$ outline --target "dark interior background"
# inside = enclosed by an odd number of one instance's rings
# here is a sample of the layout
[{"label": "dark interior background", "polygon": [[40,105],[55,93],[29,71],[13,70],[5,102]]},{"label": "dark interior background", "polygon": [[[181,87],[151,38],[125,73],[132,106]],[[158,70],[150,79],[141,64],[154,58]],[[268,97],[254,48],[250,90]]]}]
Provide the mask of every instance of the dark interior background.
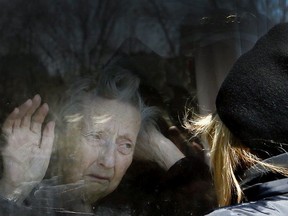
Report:
[{"label": "dark interior background", "polygon": [[[58,98],[68,85],[77,78],[95,74],[110,64],[118,64],[138,74],[141,79],[141,91],[148,105],[156,105],[162,110],[163,118],[159,123],[160,127],[164,134],[172,139],[179,148],[189,155],[196,153],[193,144],[187,147],[186,133],[181,128],[181,123],[186,107],[190,107],[197,113],[214,112],[214,102],[219,86],[232,65],[240,55],[251,48],[259,37],[274,25],[288,20],[288,0],[282,0],[60,0],[1,0],[0,5],[0,121],[16,106],[35,94],[40,93],[46,102],[57,103]],[[184,138],[175,137],[168,128],[175,124],[183,134]],[[135,174],[132,167],[125,180],[137,182],[136,177],[132,181],[130,176]],[[118,190],[126,191],[127,184]],[[124,199],[118,196],[114,201]],[[201,205],[199,201],[195,206]],[[139,169],[137,164],[135,169]]]}]

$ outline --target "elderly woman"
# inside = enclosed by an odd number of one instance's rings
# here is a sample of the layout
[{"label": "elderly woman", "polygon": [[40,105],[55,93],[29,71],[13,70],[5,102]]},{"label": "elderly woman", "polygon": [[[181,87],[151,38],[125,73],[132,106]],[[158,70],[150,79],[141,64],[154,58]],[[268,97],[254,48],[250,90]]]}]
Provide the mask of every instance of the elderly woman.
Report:
[{"label": "elderly woman", "polygon": [[[2,208],[8,214],[16,214],[19,209],[22,215],[29,214],[34,211],[39,213],[52,215],[56,212],[70,211],[77,212],[92,212],[92,204],[113,191],[119,184],[127,169],[131,164],[138,134],[143,132],[149,123],[153,113],[152,109],[145,107],[138,93],[139,79],[129,72],[114,68],[105,71],[96,83],[86,80],[80,82],[68,93],[64,103],[61,107],[61,111],[56,120],[57,131],[53,147],[55,121],[51,121],[45,125],[43,124],[49,109],[47,104],[41,105],[41,97],[37,95],[14,110],[7,118],[2,127],[5,137],[6,145],[2,148],[3,164],[3,172],[0,187],[1,196],[6,199],[8,207],[13,202],[29,204],[29,207]],[[47,171],[51,153],[51,161]]]}]

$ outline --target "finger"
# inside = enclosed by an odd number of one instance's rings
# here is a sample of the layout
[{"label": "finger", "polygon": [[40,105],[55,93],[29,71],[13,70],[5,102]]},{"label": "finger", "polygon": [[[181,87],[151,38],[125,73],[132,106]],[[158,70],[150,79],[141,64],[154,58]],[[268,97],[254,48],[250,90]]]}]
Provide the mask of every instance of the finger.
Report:
[{"label": "finger", "polygon": [[53,147],[54,138],[54,134],[55,122],[50,122],[44,127],[43,134],[41,140],[40,146],[39,147],[40,155],[44,160],[43,166],[42,169],[46,171],[49,165],[50,160]]},{"label": "finger", "polygon": [[193,141],[189,146],[191,147],[191,151],[193,152],[200,157],[204,159],[205,153],[203,146],[200,145],[200,144]]},{"label": "finger", "polygon": [[20,106],[18,107],[19,111],[18,115],[17,116],[17,117],[14,122],[13,129],[16,128],[20,127],[23,116],[24,117],[31,106],[32,105],[32,101],[33,100],[29,99],[27,101]]},{"label": "finger", "polygon": [[47,124],[44,128],[41,141],[39,148],[42,149],[44,156],[49,156],[49,159],[52,151],[52,150],[54,138],[54,135],[55,123],[56,122],[52,121],[48,123]]},{"label": "finger", "polygon": [[18,115],[19,111],[19,109],[17,108],[15,108],[12,113],[10,113],[4,122],[2,126],[2,131],[7,134],[8,134],[12,133],[13,129],[13,126],[16,119]]},{"label": "finger", "polygon": [[41,134],[42,123],[44,122],[46,116],[47,116],[49,109],[48,104],[45,103],[36,111],[32,118],[32,121],[30,127],[31,131],[35,132],[33,133]]},{"label": "finger", "polygon": [[175,126],[171,126],[168,130],[168,137],[178,148],[183,149],[183,146],[185,146],[185,137],[182,135],[180,130]]},{"label": "finger", "polygon": [[31,117],[39,106],[40,106],[41,102],[41,98],[37,93],[37,96],[36,94],[32,100],[32,105],[30,106],[22,120],[21,125],[21,127],[26,127],[30,128],[31,118]]}]

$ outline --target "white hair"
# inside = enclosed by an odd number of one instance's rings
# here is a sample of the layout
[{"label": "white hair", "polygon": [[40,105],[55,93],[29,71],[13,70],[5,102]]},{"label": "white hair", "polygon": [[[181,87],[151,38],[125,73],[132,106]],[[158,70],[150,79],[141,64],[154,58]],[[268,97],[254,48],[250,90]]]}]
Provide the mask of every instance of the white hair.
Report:
[{"label": "white hair", "polygon": [[71,117],[75,117],[74,121],[76,121],[83,115],[83,111],[85,100],[92,100],[98,97],[106,99],[117,100],[121,102],[127,103],[131,105],[136,108],[140,112],[141,116],[141,126],[140,133],[152,124],[154,124],[154,118],[157,112],[154,107],[147,107],[144,103],[140,95],[139,90],[140,81],[139,77],[128,70],[118,67],[110,67],[100,73],[98,77],[90,77],[81,79],[76,81],[67,91],[62,103],[60,103],[60,110],[57,116],[59,126],[64,128],[67,123],[67,118]]}]

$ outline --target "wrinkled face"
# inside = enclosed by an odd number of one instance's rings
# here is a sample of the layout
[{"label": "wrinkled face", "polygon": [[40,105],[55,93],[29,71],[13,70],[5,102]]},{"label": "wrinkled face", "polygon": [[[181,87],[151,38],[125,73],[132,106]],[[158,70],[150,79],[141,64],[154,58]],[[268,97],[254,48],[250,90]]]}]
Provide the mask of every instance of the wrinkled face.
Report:
[{"label": "wrinkled face", "polygon": [[[66,164],[64,172],[65,179],[65,183],[74,183],[82,181],[84,185],[84,189],[81,195],[85,197],[84,200],[91,203],[112,192],[119,184],[122,178],[132,161],[134,149],[141,122],[140,112],[134,107],[128,104],[114,100],[110,100],[101,98],[98,98],[94,101],[89,101],[85,107],[84,112],[84,116],[80,127],[81,133],[80,137],[75,136],[75,140],[70,143],[72,149],[66,157],[70,157],[71,163]],[[71,155],[74,157],[71,161]]]}]

